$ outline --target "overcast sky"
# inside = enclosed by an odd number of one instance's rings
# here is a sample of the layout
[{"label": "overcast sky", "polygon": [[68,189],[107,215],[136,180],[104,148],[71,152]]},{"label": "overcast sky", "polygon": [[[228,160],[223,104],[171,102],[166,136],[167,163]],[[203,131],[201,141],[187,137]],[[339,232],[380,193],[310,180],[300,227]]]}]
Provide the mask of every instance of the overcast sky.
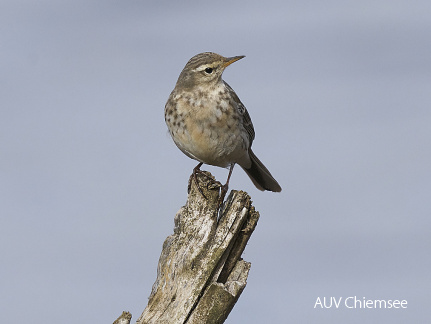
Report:
[{"label": "overcast sky", "polygon": [[[125,310],[131,311],[134,323],[146,306],[164,239],[173,232],[173,217],[186,200],[187,179],[196,163],[179,151],[170,139],[164,120],[164,105],[186,61],[198,52],[213,51],[226,56],[247,55],[244,59],[230,66],[223,75],[249,110],[255,129],[254,151],[283,187],[282,193],[259,192],[240,168],[235,168],[229,188],[248,191],[261,218],[243,257],[252,263],[248,284],[226,323],[425,323],[431,316],[431,260],[431,143],[431,2],[410,0],[318,1],[136,1],[30,1],[2,0],[0,6],[0,277],[0,314],[14,322],[48,323],[111,323]],[[313,309],[317,298],[348,297],[408,300],[408,309]],[[228,170],[203,166],[223,182]]]}]

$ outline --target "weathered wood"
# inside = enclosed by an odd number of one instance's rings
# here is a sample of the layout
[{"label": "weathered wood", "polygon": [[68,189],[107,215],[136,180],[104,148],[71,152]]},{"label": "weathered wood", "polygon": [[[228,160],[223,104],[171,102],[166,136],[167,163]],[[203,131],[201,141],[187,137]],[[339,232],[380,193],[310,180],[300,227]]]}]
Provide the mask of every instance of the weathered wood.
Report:
[{"label": "weathered wood", "polygon": [[218,193],[220,187],[204,175],[198,175],[198,181],[207,199],[203,198],[199,192],[194,181],[191,181],[187,203],[178,212],[175,217],[175,223],[174,234],[165,239],[157,270],[157,278],[153,286],[147,307],[137,321],[138,324],[151,323],[165,324],[204,323],[223,323],[239,297],[245,286],[250,267],[250,263],[243,261],[241,255],[258,221],[259,214],[251,205],[251,200],[247,193],[240,191],[231,191],[218,220],[217,205]]},{"label": "weathered wood", "polygon": [[129,312],[123,311],[123,313],[112,323],[115,324],[130,324],[130,323],[132,316]]}]

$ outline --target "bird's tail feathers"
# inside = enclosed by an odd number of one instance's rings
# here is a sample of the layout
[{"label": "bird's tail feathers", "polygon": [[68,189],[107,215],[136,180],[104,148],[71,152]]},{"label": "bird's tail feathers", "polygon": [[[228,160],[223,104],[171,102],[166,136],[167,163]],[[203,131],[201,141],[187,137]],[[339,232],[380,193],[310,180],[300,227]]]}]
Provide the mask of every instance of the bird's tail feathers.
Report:
[{"label": "bird's tail feathers", "polygon": [[274,192],[279,192],[282,190],[279,184],[274,178],[269,171],[258,158],[257,158],[250,148],[249,151],[249,155],[251,160],[251,164],[250,168],[246,168],[242,167],[257,188],[262,191],[266,190]]}]

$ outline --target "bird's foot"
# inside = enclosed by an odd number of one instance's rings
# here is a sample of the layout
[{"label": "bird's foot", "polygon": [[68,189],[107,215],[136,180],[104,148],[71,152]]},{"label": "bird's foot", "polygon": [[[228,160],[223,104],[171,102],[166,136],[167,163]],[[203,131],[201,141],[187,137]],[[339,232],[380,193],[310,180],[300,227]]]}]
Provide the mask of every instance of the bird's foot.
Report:
[{"label": "bird's foot", "polygon": [[207,184],[207,189],[214,189],[222,187],[221,183],[218,181],[214,179],[206,173],[204,171],[200,170],[200,168],[203,163],[199,163],[193,170],[192,177],[191,175],[189,182],[188,189],[190,192],[191,182],[193,180],[194,180],[197,188],[204,199],[208,200],[208,199],[203,192],[203,191],[198,181],[197,174],[200,174],[207,178],[209,181]]}]

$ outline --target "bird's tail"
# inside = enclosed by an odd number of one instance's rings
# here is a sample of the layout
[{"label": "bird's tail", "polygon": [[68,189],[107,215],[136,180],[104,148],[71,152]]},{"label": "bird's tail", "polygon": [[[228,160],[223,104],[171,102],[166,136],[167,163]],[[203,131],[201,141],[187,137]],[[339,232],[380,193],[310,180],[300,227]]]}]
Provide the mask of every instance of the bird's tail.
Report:
[{"label": "bird's tail", "polygon": [[280,192],[282,189],[278,183],[273,177],[269,171],[258,158],[257,158],[250,148],[249,150],[249,154],[251,161],[251,168],[243,168],[254,184],[258,189],[263,191],[266,190],[274,192]]}]

